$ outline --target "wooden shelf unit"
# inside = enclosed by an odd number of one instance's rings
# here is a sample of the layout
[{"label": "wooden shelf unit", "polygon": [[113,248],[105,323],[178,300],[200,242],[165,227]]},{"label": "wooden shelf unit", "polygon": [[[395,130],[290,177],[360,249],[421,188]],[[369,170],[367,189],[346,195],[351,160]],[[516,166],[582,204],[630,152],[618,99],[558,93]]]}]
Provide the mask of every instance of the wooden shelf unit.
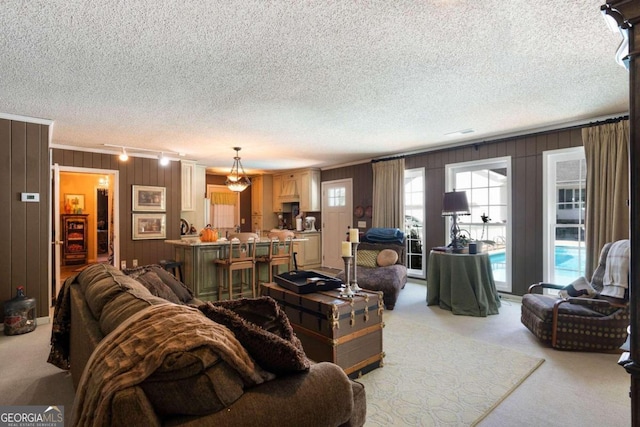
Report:
[{"label": "wooden shelf unit", "polygon": [[61,214],[62,240],[62,261],[63,265],[81,264],[86,264],[88,251],[87,245],[88,229],[88,222],[87,220],[88,214]]}]

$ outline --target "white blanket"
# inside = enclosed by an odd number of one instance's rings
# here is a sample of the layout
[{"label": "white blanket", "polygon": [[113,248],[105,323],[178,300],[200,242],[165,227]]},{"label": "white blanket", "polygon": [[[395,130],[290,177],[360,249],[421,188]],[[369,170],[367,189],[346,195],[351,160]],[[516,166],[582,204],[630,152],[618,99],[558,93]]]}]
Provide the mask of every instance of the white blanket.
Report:
[{"label": "white blanket", "polygon": [[622,299],[625,297],[625,293],[628,288],[629,264],[629,255],[630,249],[629,240],[620,240],[613,243],[612,244],[607,255],[607,258],[603,280],[603,288],[601,295]]}]

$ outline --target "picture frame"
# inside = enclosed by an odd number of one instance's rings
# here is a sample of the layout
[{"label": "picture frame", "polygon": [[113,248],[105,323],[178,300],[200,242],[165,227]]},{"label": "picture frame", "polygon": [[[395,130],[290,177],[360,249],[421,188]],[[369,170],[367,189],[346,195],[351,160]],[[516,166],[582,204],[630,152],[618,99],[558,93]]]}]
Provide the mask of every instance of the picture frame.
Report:
[{"label": "picture frame", "polygon": [[166,238],[166,213],[158,213],[142,214],[132,213],[132,239],[135,240],[162,239]]},{"label": "picture frame", "polygon": [[132,185],[132,211],[163,212],[166,210],[166,187],[148,186]]},{"label": "picture frame", "polygon": [[64,194],[64,202],[65,212],[75,214],[79,214],[83,212],[85,208],[85,194]]}]

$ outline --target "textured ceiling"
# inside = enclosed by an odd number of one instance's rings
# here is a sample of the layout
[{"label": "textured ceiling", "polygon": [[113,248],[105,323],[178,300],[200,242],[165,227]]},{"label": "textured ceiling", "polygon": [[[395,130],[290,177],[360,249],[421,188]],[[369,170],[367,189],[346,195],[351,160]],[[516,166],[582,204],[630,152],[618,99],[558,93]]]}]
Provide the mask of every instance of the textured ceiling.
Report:
[{"label": "textured ceiling", "polygon": [[[602,0],[544,0],[302,1],[112,0],[98,1],[27,0],[0,2],[0,113],[54,120],[53,145],[108,151],[104,143],[181,153],[209,167],[229,170],[237,145],[246,171],[253,171],[336,165],[466,141],[475,141],[628,112],[628,72],[613,61],[621,36],[608,29],[599,11]],[[444,134],[465,129],[476,131],[456,139]]]}]

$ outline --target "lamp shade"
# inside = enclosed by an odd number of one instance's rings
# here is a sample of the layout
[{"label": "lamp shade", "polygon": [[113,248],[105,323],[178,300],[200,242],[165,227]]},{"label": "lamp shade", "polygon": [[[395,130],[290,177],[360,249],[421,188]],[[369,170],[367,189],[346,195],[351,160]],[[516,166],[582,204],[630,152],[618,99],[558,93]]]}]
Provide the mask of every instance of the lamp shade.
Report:
[{"label": "lamp shade", "polygon": [[454,191],[450,192],[444,193],[443,202],[442,216],[461,215],[468,215],[470,214],[468,202],[465,191]]}]

